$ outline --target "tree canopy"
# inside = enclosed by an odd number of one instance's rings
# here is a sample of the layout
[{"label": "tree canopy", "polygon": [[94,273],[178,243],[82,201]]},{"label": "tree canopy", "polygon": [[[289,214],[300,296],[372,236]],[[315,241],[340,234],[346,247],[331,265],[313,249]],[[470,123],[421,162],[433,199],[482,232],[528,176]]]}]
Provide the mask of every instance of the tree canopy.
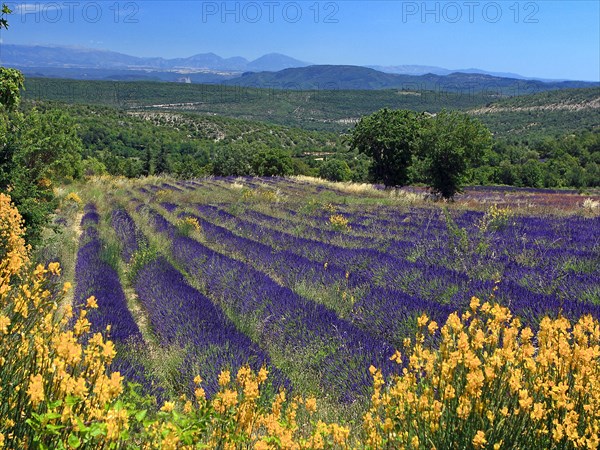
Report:
[{"label": "tree canopy", "polygon": [[450,198],[460,191],[461,186],[465,181],[470,169],[483,162],[487,153],[492,149],[492,136],[489,130],[480,122],[464,113],[450,112],[444,110],[424,123],[420,136],[417,156],[421,160],[425,178],[432,191],[446,198]]},{"label": "tree canopy", "polygon": [[491,134],[485,126],[465,113],[442,111],[436,115],[426,115],[404,110],[393,110],[383,109],[360,120],[354,129],[350,141],[351,147],[371,157],[372,161],[370,174],[373,182],[381,182],[387,186],[400,186],[419,178],[427,182],[433,192],[445,198],[452,198],[465,181],[470,169],[482,163],[491,148],[492,140]]},{"label": "tree canopy", "polygon": [[350,147],[373,158],[370,170],[371,181],[389,186],[398,186],[405,185],[408,180],[408,168],[417,145],[422,115],[408,110],[390,110],[386,108],[362,118],[355,127],[349,141]]}]

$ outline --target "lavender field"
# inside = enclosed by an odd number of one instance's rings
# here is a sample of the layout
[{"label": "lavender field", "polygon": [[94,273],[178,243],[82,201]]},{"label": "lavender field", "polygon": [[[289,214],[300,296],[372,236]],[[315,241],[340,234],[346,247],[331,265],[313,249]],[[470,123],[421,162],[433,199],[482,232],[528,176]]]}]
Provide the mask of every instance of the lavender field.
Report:
[{"label": "lavender field", "polygon": [[[159,180],[119,183],[110,195],[101,194],[87,207],[76,272],[77,300],[93,291],[98,303],[97,322],[101,328],[109,324],[116,342],[139,350],[116,362],[118,369],[150,390],[155,383],[170,394],[193,393],[195,375],[202,375],[208,397],[218,390],[218,373],[223,369],[237,370],[247,363],[256,371],[267,367],[274,392],[284,386],[288,391],[315,396],[336,410],[359,410],[372,391],[371,364],[387,375],[403,369],[389,358],[417,328],[417,318],[423,314],[442,324],[451,312],[466,310],[473,295],[505,304],[534,329],[543,315],[563,315],[574,321],[586,313],[600,319],[600,197],[571,192],[516,189],[469,188],[452,203],[434,202],[418,189],[391,192],[371,186],[338,185],[309,179],[245,178],[210,178],[191,181]],[[102,242],[108,242],[102,260]]]}]

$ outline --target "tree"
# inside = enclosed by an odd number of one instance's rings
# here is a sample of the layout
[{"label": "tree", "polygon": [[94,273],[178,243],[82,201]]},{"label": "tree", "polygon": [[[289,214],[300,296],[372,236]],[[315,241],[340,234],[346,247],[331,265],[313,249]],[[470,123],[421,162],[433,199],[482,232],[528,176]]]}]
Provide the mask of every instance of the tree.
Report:
[{"label": "tree", "polygon": [[248,147],[237,145],[233,146],[223,146],[216,151],[214,158],[212,162],[213,168],[213,174],[219,176],[242,176],[253,175],[252,166],[252,160]]},{"label": "tree", "polygon": [[[5,111],[13,111],[19,106],[20,100],[20,90],[24,88],[24,76],[20,71],[10,68],[0,67],[0,104]],[[6,4],[2,4],[2,8],[0,14],[0,30],[3,28],[8,30],[8,23],[6,16],[12,12]]]},{"label": "tree", "polygon": [[160,174],[169,172],[169,163],[167,157],[167,153],[166,148],[163,144],[158,152],[156,164],[155,173]]},{"label": "tree", "polygon": [[146,176],[150,176],[152,173],[152,155],[151,151],[150,146],[146,146],[145,151],[144,159],[143,162],[142,175]]},{"label": "tree", "polygon": [[347,181],[351,180],[353,174],[347,163],[345,161],[337,159],[331,159],[325,162],[324,162],[319,171],[319,177],[332,181],[339,182]]},{"label": "tree", "polygon": [[16,113],[7,119],[7,126],[10,131],[6,136],[0,136],[0,190],[10,190],[12,199],[24,218],[29,242],[35,243],[56,204],[53,192],[54,181],[79,178],[83,173],[83,165],[81,159],[81,143],[72,120],[69,115],[57,110],[52,110],[42,113],[34,109],[27,115]]},{"label": "tree", "polygon": [[19,106],[20,100],[20,91],[24,86],[24,76],[20,71],[10,68],[0,67],[0,104],[6,111],[13,111]]},{"label": "tree", "polygon": [[252,165],[254,173],[259,176],[282,176],[291,175],[293,172],[292,160],[290,154],[284,150],[264,147],[253,155],[252,160]]},{"label": "tree", "polygon": [[354,129],[350,138],[349,143],[352,148],[371,157],[373,162],[370,168],[370,177],[373,182],[380,182],[387,186],[394,186],[405,185],[408,180],[408,168],[418,140],[421,118],[424,117],[412,111],[383,109],[361,119]]},{"label": "tree", "polygon": [[0,14],[0,31],[2,28],[7,29],[8,29],[8,22],[6,18],[7,15],[12,13],[12,12],[8,6],[9,5],[7,5],[3,3],[2,8]]},{"label": "tree", "polygon": [[487,152],[491,150],[492,142],[492,136],[489,130],[477,120],[470,117],[466,114],[454,111],[448,112],[444,110],[432,118],[426,121],[421,133],[418,154],[424,165],[424,174],[427,182],[432,190],[446,199],[451,198],[459,191],[471,167],[480,164],[484,159]]}]

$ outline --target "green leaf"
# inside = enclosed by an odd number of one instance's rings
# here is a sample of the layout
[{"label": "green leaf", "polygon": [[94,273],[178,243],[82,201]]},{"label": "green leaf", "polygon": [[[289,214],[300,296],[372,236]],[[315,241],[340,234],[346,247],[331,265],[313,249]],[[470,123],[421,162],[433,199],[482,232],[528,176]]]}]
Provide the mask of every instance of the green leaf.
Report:
[{"label": "green leaf", "polygon": [[78,427],[81,432],[85,433],[89,431],[90,429],[90,427],[86,426],[79,416],[76,420],[77,421]]},{"label": "green leaf", "polygon": [[78,448],[81,444],[81,442],[78,436],[72,433],[72,434],[69,435],[68,439],[68,443],[71,448]]},{"label": "green leaf", "polygon": [[53,435],[58,435],[60,434],[59,431],[64,428],[64,425],[47,424],[46,427],[47,430]]},{"label": "green leaf", "polygon": [[43,416],[44,420],[48,421],[60,418],[62,415],[59,413],[47,412],[49,413],[44,414]]},{"label": "green leaf", "polygon": [[144,410],[137,412],[135,415],[136,420],[139,422],[144,421],[142,420],[146,417],[147,411],[148,410]]},{"label": "green leaf", "polygon": [[92,437],[97,437],[103,434],[104,434],[104,432],[100,425],[101,424],[93,424],[91,428],[90,435]]},{"label": "green leaf", "polygon": [[[62,405],[62,400],[55,400],[57,401],[49,402],[48,405],[48,409],[54,409]],[[60,416],[61,415],[57,416],[60,417]]]}]

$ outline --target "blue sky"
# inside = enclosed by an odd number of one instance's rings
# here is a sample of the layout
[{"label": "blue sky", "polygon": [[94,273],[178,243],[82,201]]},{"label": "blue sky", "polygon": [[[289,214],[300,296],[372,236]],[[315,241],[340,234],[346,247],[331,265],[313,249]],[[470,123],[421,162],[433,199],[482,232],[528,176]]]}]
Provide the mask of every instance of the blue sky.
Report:
[{"label": "blue sky", "polygon": [[600,80],[600,1],[571,0],[567,1],[488,1],[484,0],[448,1],[276,1],[114,1],[58,0],[50,2],[29,0],[25,2],[8,1],[14,10],[8,31],[2,31],[0,38],[4,43],[65,45],[106,49],[138,56],[186,57],[194,54],[212,52],[224,57],[241,56],[252,59],[271,52],[283,53],[301,60],[318,64],[390,65],[418,64],[457,69],[474,67],[492,71],[511,72],[529,76],[559,79]]}]

